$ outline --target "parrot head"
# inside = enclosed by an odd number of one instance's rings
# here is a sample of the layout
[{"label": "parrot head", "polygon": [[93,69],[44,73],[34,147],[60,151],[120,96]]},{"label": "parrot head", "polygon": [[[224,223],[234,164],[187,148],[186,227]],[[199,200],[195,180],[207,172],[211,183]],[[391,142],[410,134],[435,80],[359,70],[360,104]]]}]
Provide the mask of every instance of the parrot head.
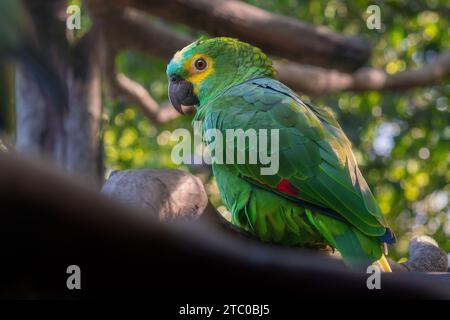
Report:
[{"label": "parrot head", "polygon": [[167,66],[167,74],[169,81],[169,99],[176,110],[182,113],[181,105],[204,105],[212,98],[216,96],[229,87],[254,78],[263,77],[273,77],[275,73],[270,59],[259,49],[246,43],[230,38],[221,37],[208,39],[199,39],[176,53]]}]

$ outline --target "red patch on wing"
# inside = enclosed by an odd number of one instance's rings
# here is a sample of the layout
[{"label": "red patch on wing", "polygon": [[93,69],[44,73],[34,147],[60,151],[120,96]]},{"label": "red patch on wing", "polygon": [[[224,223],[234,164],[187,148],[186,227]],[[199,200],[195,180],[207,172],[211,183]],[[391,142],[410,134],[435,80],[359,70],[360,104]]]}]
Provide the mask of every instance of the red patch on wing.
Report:
[{"label": "red patch on wing", "polygon": [[278,184],[276,187],[277,190],[290,195],[296,197],[298,196],[299,190],[286,179],[282,179]]},{"label": "red patch on wing", "polygon": [[[299,194],[299,189],[294,186],[288,179],[282,178],[275,188],[277,190],[281,192],[289,195],[298,198]],[[271,186],[256,179],[250,179],[252,180],[263,186],[273,189]]]}]

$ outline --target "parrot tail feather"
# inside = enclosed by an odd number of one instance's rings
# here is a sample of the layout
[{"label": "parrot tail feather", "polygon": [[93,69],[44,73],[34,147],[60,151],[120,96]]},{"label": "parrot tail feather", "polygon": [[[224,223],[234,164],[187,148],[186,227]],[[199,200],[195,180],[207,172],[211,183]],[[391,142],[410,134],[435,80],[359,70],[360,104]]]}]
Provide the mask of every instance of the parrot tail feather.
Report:
[{"label": "parrot tail feather", "polygon": [[378,265],[383,272],[392,272],[385,256],[386,252],[386,245],[380,243],[377,238],[368,236],[362,233],[357,229],[344,222],[335,219],[331,217],[319,214],[314,214],[310,209],[305,209],[306,216],[311,224],[321,233],[331,246],[337,249],[341,254],[346,265],[352,269],[362,271],[366,270],[367,266],[373,264]]},{"label": "parrot tail feather", "polygon": [[383,254],[381,258],[375,262],[376,266],[377,264],[383,272],[392,272],[392,270],[389,264],[385,255]]}]

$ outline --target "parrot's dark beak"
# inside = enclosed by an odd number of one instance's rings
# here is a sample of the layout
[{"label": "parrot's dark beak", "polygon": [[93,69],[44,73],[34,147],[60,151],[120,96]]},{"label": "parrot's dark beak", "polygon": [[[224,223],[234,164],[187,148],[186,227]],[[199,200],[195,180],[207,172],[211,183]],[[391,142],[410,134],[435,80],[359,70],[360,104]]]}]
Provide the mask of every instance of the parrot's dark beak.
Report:
[{"label": "parrot's dark beak", "polygon": [[169,99],[174,108],[180,113],[183,114],[182,105],[190,106],[195,105],[199,103],[198,97],[194,94],[193,89],[193,85],[189,82],[174,74],[169,77],[169,86],[168,91]]}]

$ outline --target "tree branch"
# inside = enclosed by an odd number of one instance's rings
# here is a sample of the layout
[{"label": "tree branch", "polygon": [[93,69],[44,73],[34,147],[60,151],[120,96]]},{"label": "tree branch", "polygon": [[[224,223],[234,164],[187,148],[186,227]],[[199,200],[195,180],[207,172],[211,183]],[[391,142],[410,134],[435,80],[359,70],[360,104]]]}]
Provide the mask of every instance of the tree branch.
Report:
[{"label": "tree branch", "polygon": [[[3,280],[0,296],[64,298],[74,298],[147,296],[153,292],[160,297],[169,296],[173,299],[200,298],[211,297],[214,288],[222,288],[214,291],[216,298],[226,298],[231,290],[236,298],[250,297],[267,299],[269,297],[297,299],[303,296],[340,297],[427,298],[450,298],[450,290],[447,277],[412,273],[382,274],[382,290],[368,290],[366,286],[367,274],[344,271],[341,264],[325,256],[316,254],[312,250],[274,247],[246,241],[221,233],[201,222],[186,221],[168,224],[159,222],[145,210],[124,206],[99,195],[94,191],[44,165],[35,159],[26,160],[16,155],[0,153],[0,193],[2,205],[2,222],[0,226],[0,248],[4,259],[0,265],[0,274],[9,276]],[[70,264],[78,264],[82,270],[83,290],[66,290],[64,274]],[[31,266],[30,261],[40,261]]]},{"label": "tree branch", "polygon": [[431,85],[440,81],[450,74],[450,51],[448,50],[443,52],[430,63],[414,70],[408,70],[396,73],[391,75],[381,70],[373,68],[363,68],[359,69],[352,74],[307,65],[303,65],[292,62],[284,61],[275,61],[275,68],[277,69],[279,78],[287,85],[304,93],[316,95],[321,95],[329,93],[344,91],[363,91],[374,90],[379,91],[408,89],[418,87]]},{"label": "tree branch", "polygon": [[[415,70],[408,70],[391,75],[387,74],[381,70],[373,68],[362,68],[351,74],[309,65],[304,65],[289,61],[275,61],[274,64],[280,80],[292,88],[306,94],[319,95],[342,91],[393,90],[406,89],[434,84],[450,74],[450,51],[445,51],[432,62]],[[176,51],[195,40],[191,37],[178,33],[167,27],[156,25],[148,20],[145,15],[134,9],[128,9],[103,17],[104,23],[111,36],[107,40],[120,49],[132,49],[139,50],[166,60],[170,59]]]},{"label": "tree branch", "polygon": [[[293,60],[298,62],[335,68],[341,70],[355,70],[367,62],[371,52],[371,48],[368,42],[360,37],[349,37],[331,31],[325,27],[316,27],[299,21],[293,18],[281,16],[242,2],[233,0],[156,0],[152,1],[134,0],[118,0],[113,3],[123,11],[124,6],[131,6],[142,10],[152,15],[156,15],[169,20],[186,24],[192,27],[204,30],[213,35],[230,36],[253,43],[268,53]],[[99,0],[92,2],[104,12],[104,6],[111,6],[111,1]]]},{"label": "tree branch", "polygon": [[[102,192],[112,198],[134,207],[143,208],[148,208],[151,214],[161,219],[170,221],[175,218],[186,217],[199,217],[216,227],[219,232],[224,233],[233,237],[254,242],[258,242],[257,238],[249,233],[231,224],[208,202],[208,198],[202,183],[196,177],[179,170],[159,170],[145,169],[143,170],[128,170],[115,173],[108,179],[103,187]],[[412,240],[410,246],[410,259],[401,265],[391,260],[389,261],[394,271],[443,272],[447,271],[447,254],[441,250],[435,241],[429,237],[420,237]],[[313,247],[329,255],[335,253],[328,247]],[[166,192],[170,190],[177,190],[172,194]],[[196,207],[191,208],[194,202]]]},{"label": "tree branch", "polygon": [[[131,8],[124,8],[118,9],[108,5],[105,7],[100,7],[101,11],[98,11],[98,6],[93,6],[92,13],[96,23],[100,25],[108,40],[108,45],[114,50],[119,50],[134,49],[160,58],[169,61],[173,56],[175,52],[194,41],[191,36],[176,32],[169,27],[153,23],[149,20],[149,16],[138,10]],[[95,0],[90,1],[97,2]]]},{"label": "tree branch", "polygon": [[105,55],[104,70],[104,74],[110,90],[110,93],[112,97],[127,101],[138,106],[142,110],[143,114],[155,124],[160,124],[168,122],[178,117],[179,113],[167,103],[160,107],[158,104],[144,87],[121,73],[117,73],[115,61],[116,51],[112,47],[107,47]]}]

